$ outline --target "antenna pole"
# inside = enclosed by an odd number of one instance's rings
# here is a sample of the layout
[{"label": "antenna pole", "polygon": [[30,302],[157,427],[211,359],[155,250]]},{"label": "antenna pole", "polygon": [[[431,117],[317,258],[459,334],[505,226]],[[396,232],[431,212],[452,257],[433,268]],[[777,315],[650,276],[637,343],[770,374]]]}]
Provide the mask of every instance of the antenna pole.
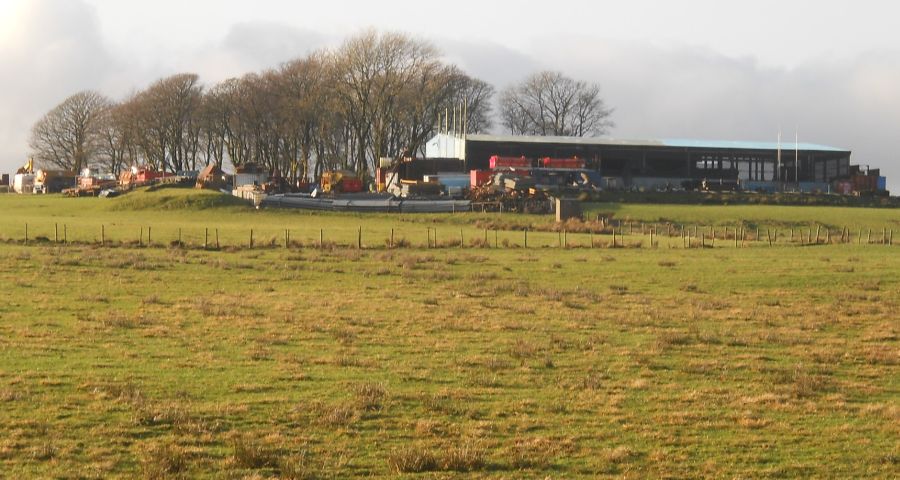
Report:
[{"label": "antenna pole", "polygon": [[463,120],[463,135],[464,139],[467,135],[468,129],[468,97],[464,98],[464,104],[463,109],[464,107]]},{"label": "antenna pole", "polygon": [[775,180],[779,180],[781,164],[781,142],[782,134],[780,128],[778,133],[777,154],[777,167],[775,176]]},{"label": "antenna pole", "polygon": [[799,184],[799,138],[798,129],[795,129],[795,181]]}]

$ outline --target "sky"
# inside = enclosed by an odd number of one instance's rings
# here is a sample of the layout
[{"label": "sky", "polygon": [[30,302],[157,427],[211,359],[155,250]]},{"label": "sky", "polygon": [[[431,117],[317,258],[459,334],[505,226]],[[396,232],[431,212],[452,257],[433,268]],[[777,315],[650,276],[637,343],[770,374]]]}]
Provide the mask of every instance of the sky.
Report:
[{"label": "sky", "polygon": [[317,49],[340,45],[342,40],[367,28],[405,32],[435,43],[447,60],[501,89],[541,69],[559,70],[572,77],[599,84],[606,103],[614,108],[612,137],[633,139],[680,138],[775,141],[780,130],[787,139],[852,149],[854,163],[881,167],[890,188],[900,193],[900,29],[896,28],[900,3],[883,1],[658,0],[519,2],[457,0],[453,2],[332,0],[325,2],[262,0],[0,0],[0,172],[12,172],[27,159],[29,129],[43,114],[71,94],[89,88],[119,99],[164,76],[184,72],[196,72],[207,85],[274,66]]}]

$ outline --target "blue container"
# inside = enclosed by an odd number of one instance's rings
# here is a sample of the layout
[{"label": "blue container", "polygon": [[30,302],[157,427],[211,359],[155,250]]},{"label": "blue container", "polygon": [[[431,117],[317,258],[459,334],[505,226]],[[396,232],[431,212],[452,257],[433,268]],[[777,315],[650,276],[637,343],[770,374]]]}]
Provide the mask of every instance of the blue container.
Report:
[{"label": "blue container", "polygon": [[879,176],[877,180],[877,190],[880,191],[886,191],[886,177],[884,176]]}]

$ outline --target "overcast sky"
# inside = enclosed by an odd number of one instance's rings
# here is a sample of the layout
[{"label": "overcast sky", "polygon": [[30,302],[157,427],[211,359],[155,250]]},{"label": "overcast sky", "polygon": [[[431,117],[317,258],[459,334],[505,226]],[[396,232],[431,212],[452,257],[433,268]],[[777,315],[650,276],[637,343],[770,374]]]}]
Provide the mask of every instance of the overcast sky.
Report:
[{"label": "overcast sky", "polygon": [[609,1],[498,2],[459,0],[452,2],[331,0],[324,2],[261,0],[0,0],[0,172],[10,172],[26,160],[29,129],[40,116],[73,92],[92,88],[118,99],[162,76],[188,71],[198,73],[206,84],[270,67],[318,48],[338,45],[342,39],[368,27],[404,31],[433,41],[451,61],[500,89],[539,69],[558,69],[571,76],[600,84],[608,104],[615,108],[612,136],[624,138],[685,138],[774,141],[780,128],[792,141],[796,129],[802,141],[852,149],[856,163],[882,167],[894,192],[900,192],[900,57],[899,6],[887,1],[651,0]]}]

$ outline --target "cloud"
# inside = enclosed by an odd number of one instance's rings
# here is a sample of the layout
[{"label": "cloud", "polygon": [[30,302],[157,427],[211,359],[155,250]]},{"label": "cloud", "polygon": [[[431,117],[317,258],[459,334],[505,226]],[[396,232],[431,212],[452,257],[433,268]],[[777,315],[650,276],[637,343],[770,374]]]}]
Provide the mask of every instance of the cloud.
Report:
[{"label": "cloud", "polygon": [[[895,192],[900,190],[900,137],[893,132],[900,121],[900,52],[888,49],[839,58],[798,61],[790,68],[766,66],[751,57],[729,57],[706,47],[665,46],[637,41],[618,41],[569,34],[542,37],[520,51],[492,41],[433,38],[447,60],[500,89],[542,69],[556,69],[576,78],[600,83],[606,103],[615,109],[613,135],[622,138],[677,138],[774,140],[780,128],[788,145],[796,127],[802,141],[853,149],[855,163],[881,166]],[[37,0],[21,2],[14,26],[0,45],[0,160],[0,171],[11,171],[26,157],[29,127],[63,98],[83,89],[96,89],[117,99],[164,76],[186,71],[198,73],[206,84],[268,68],[318,49],[336,45],[344,38],[273,22],[246,22],[232,25],[222,37],[181,50],[150,49],[138,55],[127,45],[112,44],[102,36],[96,12],[82,0]]]},{"label": "cloud", "polygon": [[662,47],[636,42],[617,42],[578,37],[556,39],[533,46],[534,57],[547,59],[547,66],[580,79],[599,82],[608,104],[616,109],[614,116],[617,126],[612,135],[624,138],[689,138],[775,141],[780,128],[787,143],[792,143],[796,128],[802,141],[852,149],[854,163],[881,167],[894,191],[900,191],[900,138],[893,132],[900,121],[900,93],[895,86],[900,84],[900,50],[872,51],[847,58],[805,61],[790,69],[763,66],[751,57],[735,58],[722,55],[708,49],[685,47]]},{"label": "cloud", "polygon": [[0,111],[0,169],[7,171],[23,162],[26,155],[30,127],[45,112],[69,95],[83,89],[96,88],[116,69],[116,62],[110,56],[100,35],[96,14],[91,7],[78,0],[36,0],[19,4],[0,46],[0,103],[3,107]]}]

